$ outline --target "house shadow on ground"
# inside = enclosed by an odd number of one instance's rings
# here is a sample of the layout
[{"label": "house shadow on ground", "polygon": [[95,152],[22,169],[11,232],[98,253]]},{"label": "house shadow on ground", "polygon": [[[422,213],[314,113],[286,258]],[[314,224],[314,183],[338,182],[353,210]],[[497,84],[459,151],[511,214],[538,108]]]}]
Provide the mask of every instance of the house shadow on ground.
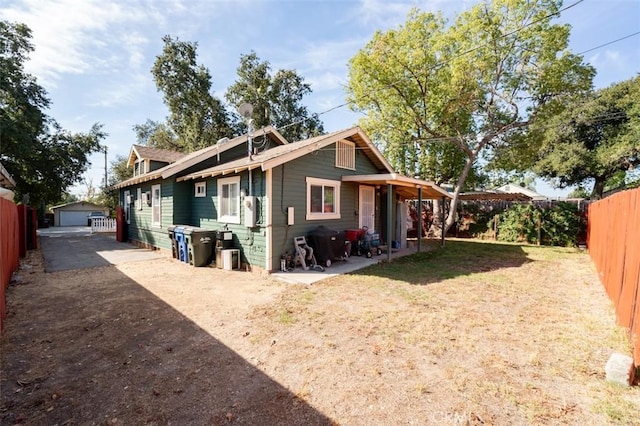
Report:
[{"label": "house shadow on ground", "polygon": [[[12,286],[6,327],[2,338],[0,390],[0,424],[157,424],[200,425],[236,424],[249,425],[332,425],[331,420],[264,373],[192,321],[112,266],[97,268],[42,274],[50,279],[36,281],[28,276],[19,284]],[[82,275],[82,280],[70,282],[70,275]]]},{"label": "house shadow on ground", "polygon": [[531,261],[520,245],[490,242],[462,240],[447,240],[443,247],[394,259],[389,263],[380,263],[352,273],[353,276],[373,276],[406,282],[416,285],[425,285],[439,282],[443,280],[507,268],[519,267]]}]

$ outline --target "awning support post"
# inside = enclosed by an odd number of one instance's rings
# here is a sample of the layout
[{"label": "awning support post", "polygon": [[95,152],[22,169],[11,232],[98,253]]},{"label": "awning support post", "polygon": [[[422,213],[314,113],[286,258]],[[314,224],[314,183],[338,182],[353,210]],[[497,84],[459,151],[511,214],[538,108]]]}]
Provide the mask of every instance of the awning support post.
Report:
[{"label": "awning support post", "polygon": [[388,184],[387,187],[387,262],[390,262],[391,258],[392,240],[391,241],[392,229],[392,212],[393,204],[392,200],[393,196],[392,188],[393,188],[392,184]]},{"label": "awning support post", "polygon": [[441,221],[442,225],[441,234],[441,247],[443,247],[445,243],[446,226],[445,222],[446,218],[445,212],[446,208],[445,202],[446,198],[444,196],[441,198],[442,202],[442,214]]}]

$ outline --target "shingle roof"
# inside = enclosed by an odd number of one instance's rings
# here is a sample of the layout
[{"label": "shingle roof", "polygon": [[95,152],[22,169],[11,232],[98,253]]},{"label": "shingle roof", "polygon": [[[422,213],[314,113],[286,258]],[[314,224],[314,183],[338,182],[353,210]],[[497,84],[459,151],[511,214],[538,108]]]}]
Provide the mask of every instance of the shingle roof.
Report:
[{"label": "shingle roof", "polygon": [[194,179],[230,173],[248,169],[254,169],[260,167],[265,170],[307,154],[343,139],[351,140],[363,151],[380,170],[392,171],[391,167],[359,127],[355,127],[314,137],[309,139],[272,148],[253,156],[229,162],[184,176],[178,180]]},{"label": "shingle roof", "polygon": [[[182,156],[170,164],[161,168],[148,173],[131,178],[114,185],[116,189],[155,179],[161,178],[165,179],[173,176],[219,153],[240,145],[247,142],[248,136],[245,134],[232,139],[222,144],[215,144],[193,152]],[[271,126],[253,131],[253,139],[263,136],[268,137],[269,140],[277,144],[288,144],[288,141],[275,129]]]},{"label": "shingle roof", "polygon": [[168,163],[173,163],[186,155],[179,152],[140,145],[134,145],[132,147],[127,166],[131,166],[135,160],[131,158],[135,155],[138,159],[142,159]]}]

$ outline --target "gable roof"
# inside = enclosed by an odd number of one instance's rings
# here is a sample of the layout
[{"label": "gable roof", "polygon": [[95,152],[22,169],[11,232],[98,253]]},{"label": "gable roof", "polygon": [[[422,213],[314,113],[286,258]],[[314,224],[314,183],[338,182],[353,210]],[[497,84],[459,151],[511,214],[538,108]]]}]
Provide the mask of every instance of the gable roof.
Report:
[{"label": "gable roof", "polygon": [[73,201],[75,202],[71,202],[51,207],[50,210],[56,210],[62,208],[69,207],[77,205],[85,206],[89,206],[94,208],[97,210],[104,210],[108,209],[107,207],[100,205],[87,201]]},{"label": "gable roof", "polygon": [[387,172],[393,171],[391,166],[365,134],[359,126],[334,132],[293,143],[272,148],[255,155],[226,163],[200,171],[192,173],[177,179],[179,181],[212,177],[259,168],[264,171],[296,159],[342,140],[352,141],[372,162],[378,169]]},{"label": "gable roof", "polygon": [[14,179],[13,178],[4,167],[1,163],[0,166],[0,186],[3,186],[9,188],[14,188],[16,184]]},{"label": "gable roof", "polygon": [[[217,143],[186,155],[184,154],[172,163],[156,170],[146,173],[118,183],[112,187],[117,189],[160,178],[166,179],[175,175],[199,163],[220,153],[240,145],[248,141],[248,135],[244,134],[222,143]],[[253,132],[252,138],[256,139],[262,136],[279,145],[289,145],[288,141],[272,126],[267,126]]]},{"label": "gable roof", "polygon": [[547,199],[548,197],[537,192],[533,190],[531,190],[516,183],[508,183],[494,190],[507,193],[518,193],[523,194],[529,197],[534,200]]},{"label": "gable roof", "polygon": [[159,162],[172,163],[183,157],[185,154],[179,152],[163,149],[133,144],[127,162],[127,167],[131,167],[135,163],[136,159],[146,159]]}]

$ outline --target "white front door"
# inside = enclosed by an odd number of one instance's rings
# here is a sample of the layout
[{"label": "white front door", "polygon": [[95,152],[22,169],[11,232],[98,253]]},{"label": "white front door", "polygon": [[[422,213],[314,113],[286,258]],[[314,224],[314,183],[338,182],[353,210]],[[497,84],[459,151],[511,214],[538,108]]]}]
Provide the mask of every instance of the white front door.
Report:
[{"label": "white front door", "polygon": [[366,226],[373,231],[375,224],[375,187],[361,185],[359,188],[359,228]]}]

